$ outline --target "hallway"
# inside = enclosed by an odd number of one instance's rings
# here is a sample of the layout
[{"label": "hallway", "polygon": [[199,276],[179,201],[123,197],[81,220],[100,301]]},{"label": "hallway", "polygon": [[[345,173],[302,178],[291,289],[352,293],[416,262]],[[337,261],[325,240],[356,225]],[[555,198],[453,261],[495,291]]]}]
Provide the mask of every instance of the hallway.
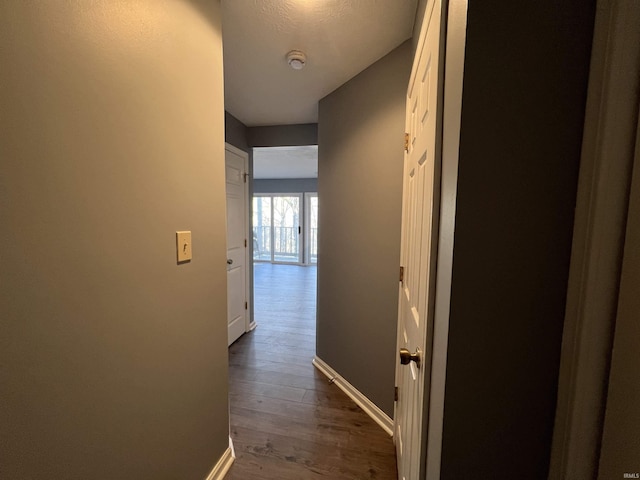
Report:
[{"label": "hallway", "polygon": [[388,480],[397,478],[393,440],[340,390],[312,366],[311,361],[315,352],[316,268],[287,265],[255,264],[255,319],[259,327],[242,337],[229,348],[229,379],[231,419],[231,433],[237,458],[227,476],[227,480],[242,480],[371,479]]}]

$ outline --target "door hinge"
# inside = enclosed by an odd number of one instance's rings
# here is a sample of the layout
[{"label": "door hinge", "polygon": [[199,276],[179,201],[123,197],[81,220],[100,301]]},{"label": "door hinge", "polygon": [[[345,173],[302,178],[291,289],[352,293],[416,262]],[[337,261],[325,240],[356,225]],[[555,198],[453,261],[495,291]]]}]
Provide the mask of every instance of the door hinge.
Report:
[{"label": "door hinge", "polygon": [[248,308],[248,302],[245,302],[245,310],[249,309]]},{"label": "door hinge", "polygon": [[409,145],[410,135],[409,133],[405,133],[404,136],[404,148],[405,152],[408,152],[409,150]]},{"label": "door hinge", "polygon": [[247,239],[244,239],[244,247],[246,248],[248,244],[247,241]]},{"label": "door hinge", "polygon": [[244,173],[243,176],[244,183],[247,183],[247,179],[249,175],[248,173]]},{"label": "door hinge", "polygon": [[396,385],[394,388],[394,401],[397,402],[399,397],[398,396],[398,388]]},{"label": "door hinge", "polygon": [[401,282],[402,283],[404,279],[404,267],[402,266],[400,266],[399,275],[399,282]]}]

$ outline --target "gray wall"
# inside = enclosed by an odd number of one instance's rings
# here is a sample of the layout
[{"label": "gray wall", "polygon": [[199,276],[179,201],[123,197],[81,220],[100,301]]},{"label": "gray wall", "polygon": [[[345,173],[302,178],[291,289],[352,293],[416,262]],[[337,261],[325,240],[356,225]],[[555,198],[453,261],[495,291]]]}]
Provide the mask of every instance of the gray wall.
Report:
[{"label": "gray wall", "polygon": [[[3,166],[0,178],[0,331],[0,449],[0,477],[7,480],[32,478],[115,479],[204,479],[228,445],[227,359],[223,97],[221,32],[219,2],[139,1],[124,5],[106,0],[90,2],[24,2],[17,0],[0,2],[0,158]],[[176,265],[175,230],[193,230],[193,261]]]},{"label": "gray wall", "polygon": [[411,63],[411,49],[409,40],[319,102],[319,234],[317,355],[389,415],[393,415],[400,237],[403,155],[402,144],[405,114],[405,95]]},{"label": "gray wall", "polygon": [[615,478],[623,478],[624,473],[640,473],[640,407],[638,401],[640,397],[640,383],[637,378],[640,367],[640,350],[637,346],[640,342],[640,297],[638,293],[640,289],[640,123],[638,128],[632,187],[630,199],[621,281],[610,377],[598,478],[604,480]]},{"label": "gray wall", "polygon": [[251,147],[267,147],[290,146],[297,146],[316,145],[318,142],[318,124],[297,124],[293,125],[282,125],[270,126],[248,127],[247,133],[248,137],[248,142]]},{"label": "gray wall", "polygon": [[225,141],[230,144],[250,154],[251,149],[248,143],[247,138],[248,129],[244,124],[231,114],[225,110]]},{"label": "gray wall", "polygon": [[258,179],[254,180],[254,193],[284,193],[317,192],[317,186],[318,182],[317,178],[304,178],[300,179]]},{"label": "gray wall", "polygon": [[557,389],[560,347],[563,327],[577,181],[581,147],[594,9],[594,2],[581,1],[524,3],[506,1],[492,2],[469,2],[454,250],[441,479],[460,479],[471,475],[484,479],[542,479],[547,477]]}]

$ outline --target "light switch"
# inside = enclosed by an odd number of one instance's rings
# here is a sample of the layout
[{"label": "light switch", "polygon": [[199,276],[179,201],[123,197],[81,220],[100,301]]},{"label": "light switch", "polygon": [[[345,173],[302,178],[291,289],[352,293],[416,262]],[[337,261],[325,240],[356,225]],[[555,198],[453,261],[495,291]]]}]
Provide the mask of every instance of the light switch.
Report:
[{"label": "light switch", "polygon": [[176,231],[177,259],[178,263],[188,261],[192,259],[191,231]]}]

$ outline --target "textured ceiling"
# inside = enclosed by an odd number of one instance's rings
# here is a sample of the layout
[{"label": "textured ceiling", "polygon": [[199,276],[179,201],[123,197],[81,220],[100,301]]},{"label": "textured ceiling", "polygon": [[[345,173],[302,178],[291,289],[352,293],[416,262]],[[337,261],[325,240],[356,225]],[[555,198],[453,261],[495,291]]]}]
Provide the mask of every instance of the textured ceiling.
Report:
[{"label": "textured ceiling", "polygon": [[318,169],[318,146],[296,146],[294,147],[268,147],[254,148],[253,153],[253,175],[255,179],[273,179],[296,178],[316,178]]},{"label": "textured ceiling", "polygon": [[[411,37],[416,9],[417,0],[222,0],[223,16],[225,107],[228,111],[248,126],[309,123],[317,122],[317,106],[319,100]],[[286,62],[286,53],[294,49],[301,50],[307,54],[307,64],[303,70],[295,71]]]}]

